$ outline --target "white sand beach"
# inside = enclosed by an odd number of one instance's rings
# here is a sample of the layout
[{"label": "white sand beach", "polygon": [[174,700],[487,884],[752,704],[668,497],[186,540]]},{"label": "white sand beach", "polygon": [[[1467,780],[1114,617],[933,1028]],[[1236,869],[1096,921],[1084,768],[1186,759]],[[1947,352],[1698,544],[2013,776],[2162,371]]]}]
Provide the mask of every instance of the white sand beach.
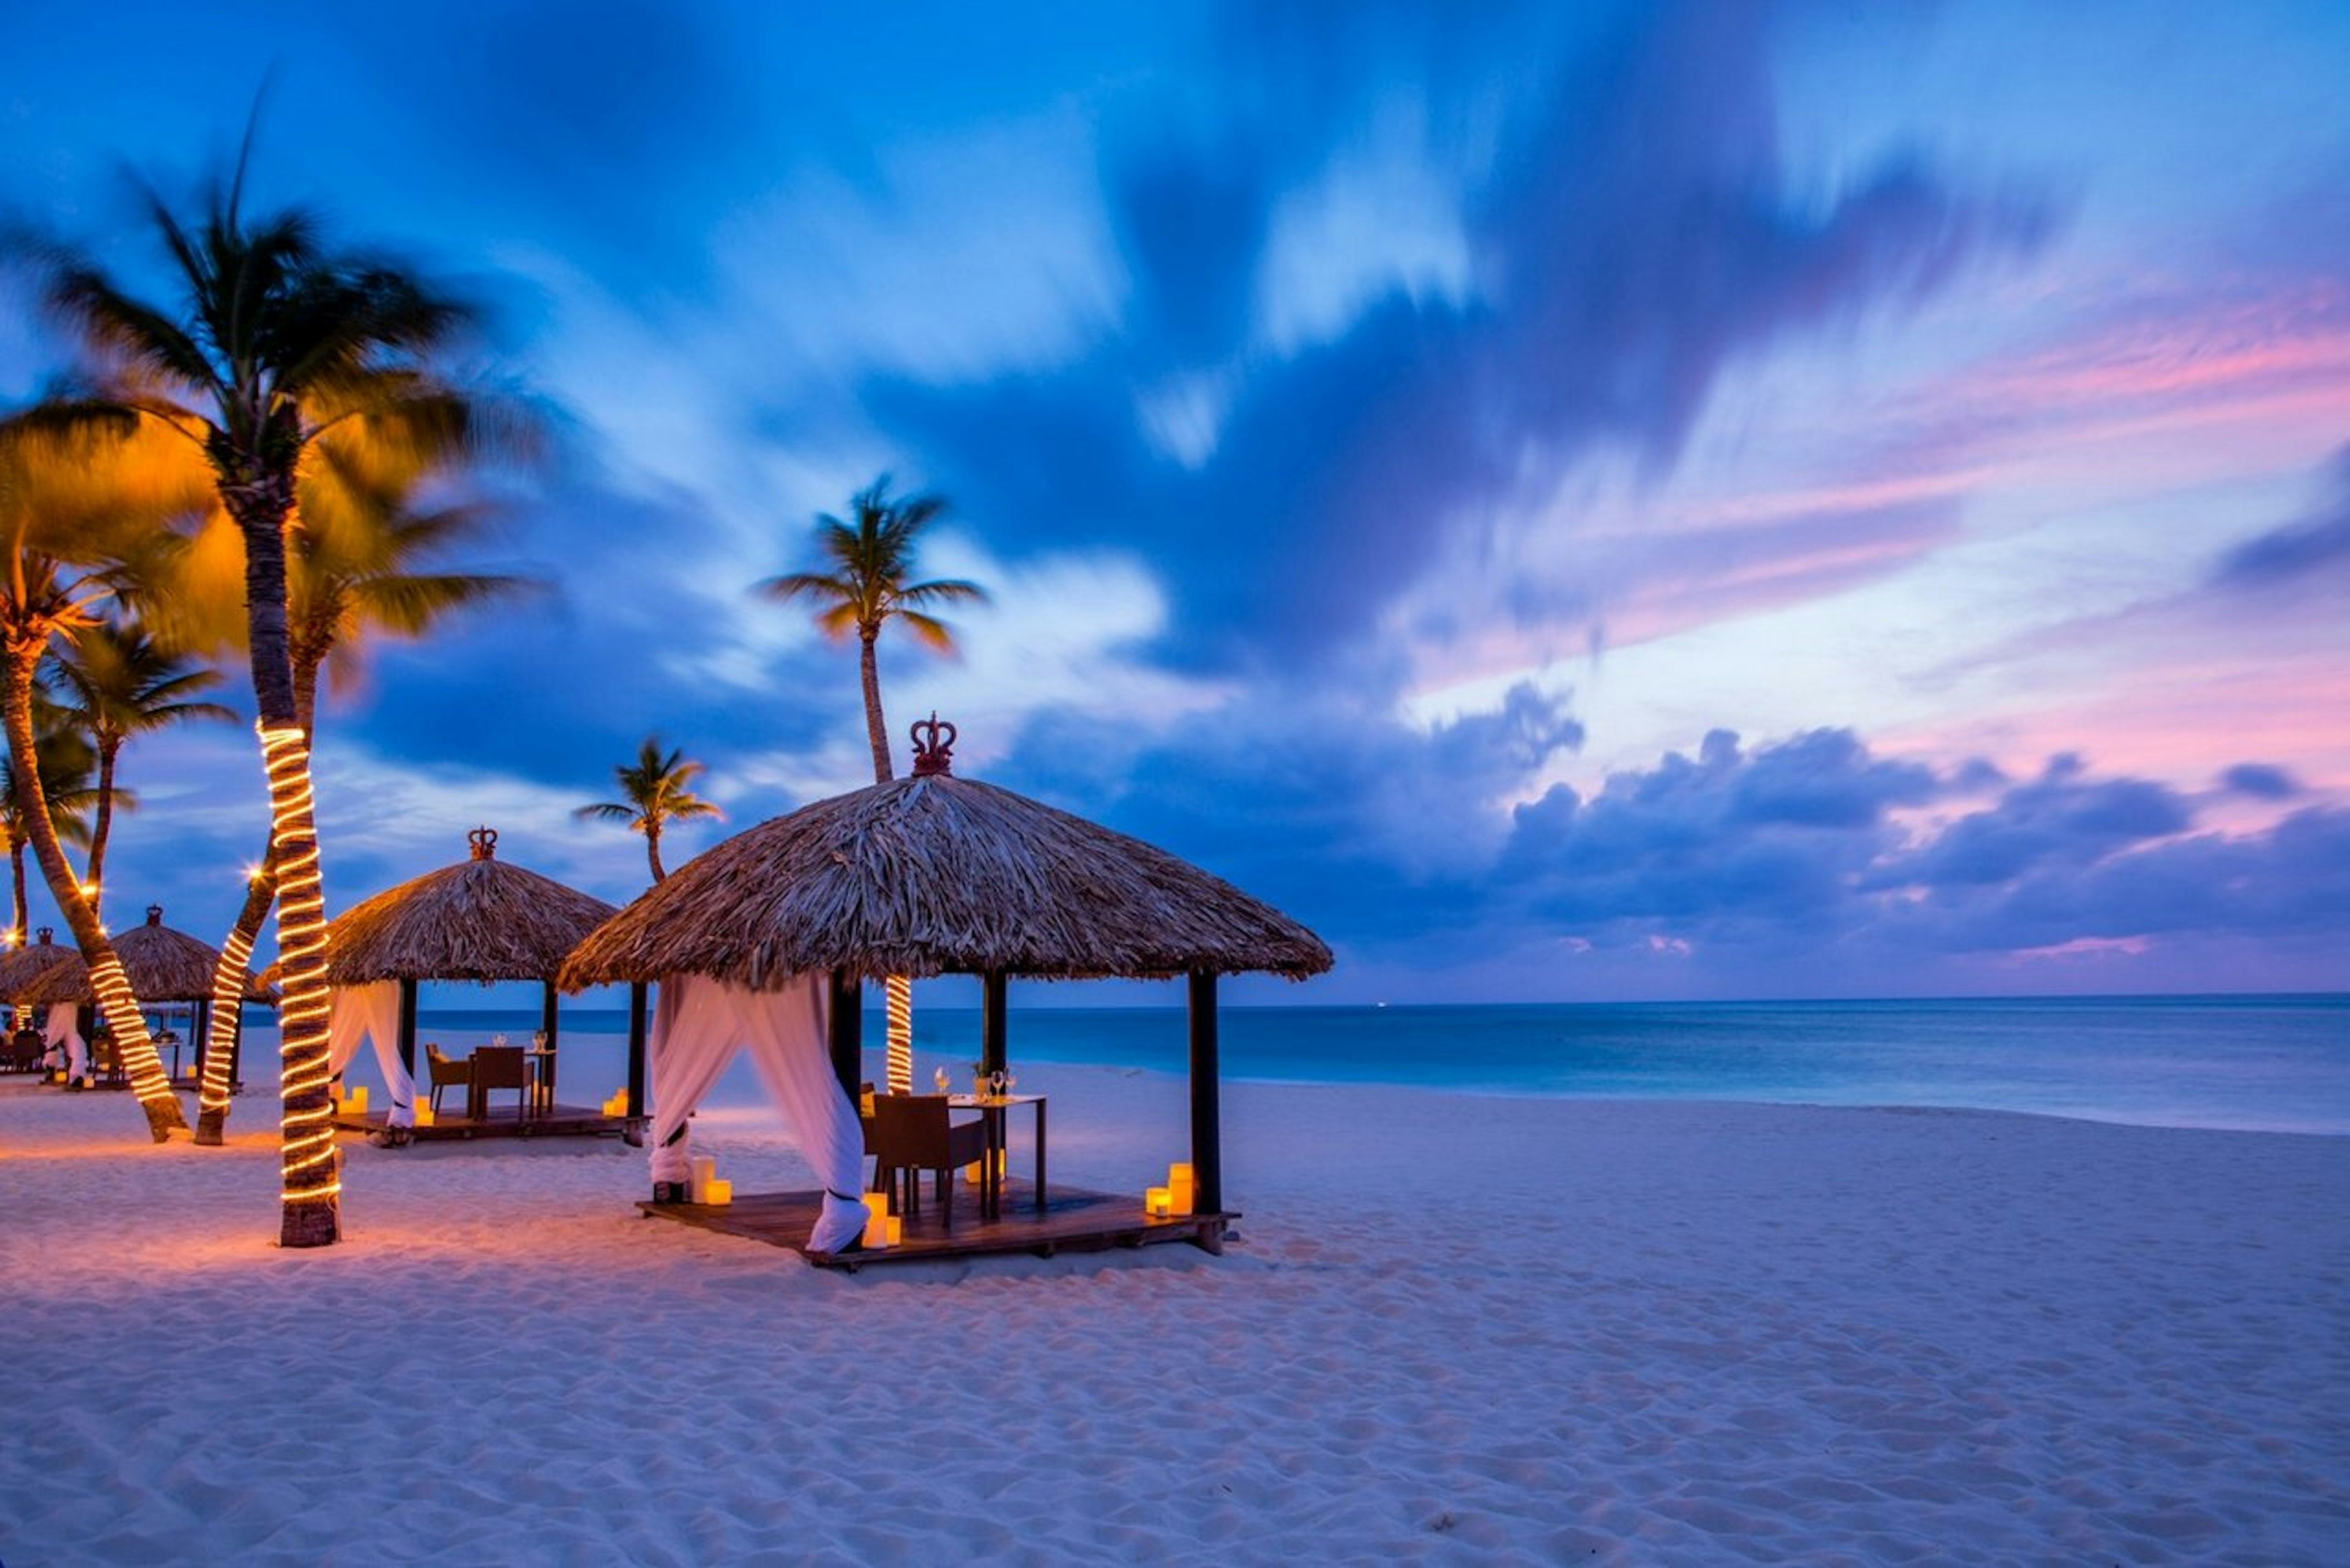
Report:
[{"label": "white sand beach", "polygon": [[[784,1251],[638,1217],[645,1157],[613,1141],[348,1149],[346,1245],[306,1253],[275,1248],[274,1099],[240,1100],[229,1150],[149,1145],[129,1099],[0,1079],[0,1262],[14,1333],[0,1374],[0,1559],[11,1568],[83,1563],[559,1563],[1305,1562],[2340,1563],[2350,1540],[2350,1146],[2335,1138],[2134,1128],[1995,1114],[1486,1098],[1369,1088],[1226,1085],[1227,1196],[1243,1239],[1219,1260],[1187,1247],[825,1273]],[[1180,1081],[1115,1069],[1033,1066],[1023,1085],[1052,1094],[1055,1179],[1137,1191],[1183,1148]],[[743,1192],[809,1184],[771,1114],[705,1113],[697,1138]]]}]

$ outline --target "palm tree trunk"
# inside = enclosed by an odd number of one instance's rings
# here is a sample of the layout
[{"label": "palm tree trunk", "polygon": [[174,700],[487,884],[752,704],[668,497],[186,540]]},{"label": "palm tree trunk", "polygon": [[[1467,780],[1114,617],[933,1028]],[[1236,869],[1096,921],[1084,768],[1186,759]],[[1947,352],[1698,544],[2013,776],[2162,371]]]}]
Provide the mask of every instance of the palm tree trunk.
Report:
[{"label": "palm tree trunk", "polygon": [[[910,1094],[913,1086],[910,1048],[910,981],[902,975],[885,978],[886,1019],[885,1085],[892,1094]],[[893,771],[878,679],[878,625],[860,632],[860,673],[877,784],[892,781]]]},{"label": "palm tree trunk", "polygon": [[18,948],[30,944],[31,938],[25,860],[26,840],[14,837],[10,845],[10,856],[12,864],[14,930]]},{"label": "palm tree trunk", "polygon": [[28,648],[22,639],[10,637],[0,653],[0,711],[14,759],[18,804],[35,856],[85,961],[93,992],[117,1044],[155,1142],[168,1142],[172,1130],[187,1131],[187,1125],[123,971],[92,906],[84,896],[57,837],[37,768],[32,702],[33,676],[46,636]]},{"label": "palm tree trunk", "polygon": [[109,834],[113,803],[113,782],[120,742],[101,742],[99,747],[99,767],[95,812],[88,862],[89,885],[95,889],[89,899],[93,914],[100,917],[105,888],[103,865]]},{"label": "palm tree trunk", "polygon": [[[251,956],[277,895],[279,861],[273,835],[256,870],[249,877],[247,897],[225,941],[213,972],[195,1143],[216,1147],[224,1144],[224,1125],[233,1107],[235,1061]],[[307,639],[291,653],[296,709],[307,732],[315,735],[315,706],[317,678],[328,648]]]},{"label": "palm tree trunk", "polygon": [[222,950],[212,978],[210,1008],[195,1139],[198,1145],[217,1147],[224,1144],[224,1127],[233,1101],[234,1072],[249,962],[255,943],[275,900],[277,886],[276,857],[273,846],[249,881],[247,898]]},{"label": "palm tree trunk", "polygon": [[[256,454],[236,453],[222,465],[219,490],[244,538],[251,667],[270,797],[272,844],[281,880],[277,923],[284,994],[281,1011],[281,1246],[329,1246],[339,1240],[339,1183],[333,1138],[321,866],[312,804],[309,744],[296,701],[288,624],[286,532],[296,513],[293,462],[265,463]],[[286,435],[274,426],[299,418],[296,410],[280,408],[265,440]]]},{"label": "palm tree trunk", "polygon": [[656,887],[665,879],[665,872],[659,854],[659,845],[660,831],[657,824],[648,821],[646,827],[646,834],[649,865],[652,882]]},{"label": "palm tree trunk", "polygon": [[878,673],[877,644],[879,626],[860,632],[860,675],[877,783],[889,783],[893,777],[891,756],[883,714]]}]

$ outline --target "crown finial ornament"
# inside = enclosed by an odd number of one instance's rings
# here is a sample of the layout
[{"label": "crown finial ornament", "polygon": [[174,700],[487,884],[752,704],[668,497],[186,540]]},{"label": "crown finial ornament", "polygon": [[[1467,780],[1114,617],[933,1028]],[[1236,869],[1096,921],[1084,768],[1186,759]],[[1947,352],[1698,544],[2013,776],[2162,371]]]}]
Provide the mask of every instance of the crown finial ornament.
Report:
[{"label": "crown finial ornament", "polygon": [[484,826],[468,832],[467,837],[471,851],[471,857],[475,860],[490,860],[494,858],[494,850],[498,836],[495,830]]},{"label": "crown finial ornament", "polygon": [[146,909],[147,924],[151,926],[161,926],[163,911],[161,904],[150,904]]},{"label": "crown finial ornament", "polygon": [[928,721],[918,721],[910,727],[910,735],[914,742],[913,776],[918,777],[951,775],[951,749],[958,733],[956,725],[940,720],[934,710]]}]

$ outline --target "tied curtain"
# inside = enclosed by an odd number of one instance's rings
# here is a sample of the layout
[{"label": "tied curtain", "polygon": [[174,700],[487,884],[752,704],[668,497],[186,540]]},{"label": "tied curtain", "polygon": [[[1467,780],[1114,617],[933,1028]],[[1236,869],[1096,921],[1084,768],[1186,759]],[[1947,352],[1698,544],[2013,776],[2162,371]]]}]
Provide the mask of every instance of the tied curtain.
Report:
[{"label": "tied curtain", "polygon": [[814,1251],[837,1251],[862,1235],[868,1213],[862,1199],[864,1147],[857,1106],[834,1073],[828,1048],[827,988],[822,975],[804,973],[776,992],[753,992],[699,975],[671,976],[660,981],[650,1052],[653,1127],[650,1165],[655,1184],[686,1182],[691,1170],[688,1119],[738,1051],[748,1053],[768,1093],[782,1112],[825,1189],[822,1211],[808,1242]]},{"label": "tied curtain", "polygon": [[66,1067],[69,1080],[85,1082],[88,1076],[88,1047],[78,1030],[78,1007],[72,1003],[57,1002],[48,1005],[45,1020],[45,1039],[50,1049],[50,1058],[55,1064]]},{"label": "tied curtain", "polygon": [[414,1127],[414,1083],[398,1048],[399,981],[386,980],[358,986],[336,986],[330,991],[329,1074],[338,1079],[356,1054],[363,1039],[371,1039],[388,1094],[387,1126],[394,1127]]}]

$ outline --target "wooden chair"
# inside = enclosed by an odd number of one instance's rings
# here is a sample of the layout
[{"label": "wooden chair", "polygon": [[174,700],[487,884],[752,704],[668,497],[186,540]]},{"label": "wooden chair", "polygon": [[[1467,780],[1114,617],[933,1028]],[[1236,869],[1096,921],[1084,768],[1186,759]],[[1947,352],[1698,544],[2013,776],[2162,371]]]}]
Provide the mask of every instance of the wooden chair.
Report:
[{"label": "wooden chair", "polygon": [[128,1083],[127,1075],[119,1045],[110,1034],[99,1034],[92,1040],[89,1046],[90,1081],[94,1084],[114,1086]]},{"label": "wooden chair", "polygon": [[986,1135],[983,1123],[954,1124],[950,1121],[947,1096],[883,1095],[876,1097],[868,1148],[877,1159],[876,1184],[887,1174],[893,1200],[898,1197],[898,1175],[904,1175],[904,1199],[899,1211],[910,1220],[919,1216],[919,1177],[924,1171],[937,1172],[937,1192],[942,1206],[944,1229],[951,1232],[954,1182],[951,1178],[962,1167],[985,1160]]},{"label": "wooden chair", "polygon": [[46,1043],[38,1033],[30,1029],[19,1029],[6,1037],[5,1063],[5,1070],[16,1072],[34,1072],[42,1067],[46,1052]]},{"label": "wooden chair", "polygon": [[522,1047],[478,1046],[470,1055],[471,1076],[469,1105],[473,1119],[487,1119],[489,1095],[494,1090],[512,1089],[517,1093],[517,1120],[526,1117],[531,1089],[529,1071]]},{"label": "wooden chair", "polygon": [[470,1060],[453,1060],[443,1054],[438,1044],[427,1043],[427,1050],[431,1108],[435,1118],[441,1114],[441,1094],[448,1087],[465,1089],[468,1116],[472,1114],[472,1067]]}]

